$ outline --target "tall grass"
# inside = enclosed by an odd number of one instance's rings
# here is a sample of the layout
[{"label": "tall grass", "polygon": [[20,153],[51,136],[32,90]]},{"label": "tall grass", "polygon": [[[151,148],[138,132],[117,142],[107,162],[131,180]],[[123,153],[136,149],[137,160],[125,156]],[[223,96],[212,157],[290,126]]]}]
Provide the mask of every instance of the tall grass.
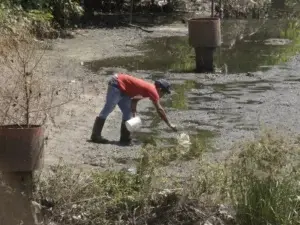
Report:
[{"label": "tall grass", "polygon": [[285,225],[300,224],[300,188],[299,184],[300,178],[300,146],[287,138],[273,136],[268,133],[255,142],[244,144],[239,150],[240,152],[234,157],[232,162],[228,166],[230,182],[230,195],[236,210],[238,224],[243,225],[254,225],[276,224]]},{"label": "tall grass", "polygon": [[[35,196],[37,200],[48,206],[44,214],[49,220],[65,224],[83,225],[94,224],[153,224],[157,225],[168,224],[203,224],[208,221],[222,221],[226,224],[251,225],[295,225],[300,224],[299,216],[300,210],[300,143],[290,138],[283,137],[267,132],[258,139],[234,146],[232,153],[226,160],[219,162],[210,162],[201,155],[194,154],[189,158],[197,161],[193,171],[186,171],[190,178],[176,178],[176,182],[156,172],[158,168],[167,167],[175,161],[187,160],[180,152],[180,147],[167,149],[156,146],[147,146],[143,149],[136,173],[131,173],[122,171],[100,172],[76,172],[66,166],[59,166],[52,169],[53,173],[44,177],[38,183],[38,188]],[[217,207],[221,203],[232,207],[234,211],[225,217]]]}]

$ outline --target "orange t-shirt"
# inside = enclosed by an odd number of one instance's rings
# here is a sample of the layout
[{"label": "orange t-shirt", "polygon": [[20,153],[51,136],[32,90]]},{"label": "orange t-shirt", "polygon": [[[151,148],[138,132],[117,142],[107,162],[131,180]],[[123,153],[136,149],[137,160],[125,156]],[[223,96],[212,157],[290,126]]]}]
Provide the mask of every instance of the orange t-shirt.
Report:
[{"label": "orange t-shirt", "polygon": [[130,75],[119,73],[118,76],[118,81],[120,89],[123,92],[127,95],[131,97],[137,96],[139,95],[143,97],[151,99],[153,102],[157,102],[160,98],[156,88],[155,85],[141,79],[134,77]]}]

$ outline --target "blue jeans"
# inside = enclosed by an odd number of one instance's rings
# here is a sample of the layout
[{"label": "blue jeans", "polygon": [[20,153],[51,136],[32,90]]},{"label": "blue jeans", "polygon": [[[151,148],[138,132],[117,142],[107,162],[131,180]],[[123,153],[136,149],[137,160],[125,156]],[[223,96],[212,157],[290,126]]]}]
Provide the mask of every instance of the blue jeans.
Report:
[{"label": "blue jeans", "polygon": [[122,118],[125,122],[126,121],[132,118],[131,103],[131,97],[128,96],[121,92],[121,91],[118,86],[117,76],[115,75],[109,80],[106,98],[106,102],[102,110],[99,115],[100,118],[105,119],[107,118],[109,114],[113,111],[116,105],[118,105],[123,115],[122,114]]}]

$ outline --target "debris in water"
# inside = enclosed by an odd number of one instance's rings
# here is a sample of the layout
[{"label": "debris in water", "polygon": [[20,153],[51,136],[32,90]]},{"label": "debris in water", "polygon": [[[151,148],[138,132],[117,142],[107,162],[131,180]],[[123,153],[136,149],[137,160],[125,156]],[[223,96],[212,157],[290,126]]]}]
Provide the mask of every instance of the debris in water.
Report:
[{"label": "debris in water", "polygon": [[178,136],[177,140],[179,145],[183,147],[183,149],[181,151],[182,154],[184,154],[188,151],[191,144],[190,138],[188,134],[184,133],[182,133]]},{"label": "debris in water", "polygon": [[134,167],[132,167],[127,170],[127,171],[132,174],[136,174],[137,173],[137,169]]},{"label": "debris in water", "polygon": [[272,38],[268,38],[270,39],[265,40],[265,44],[268,45],[278,45],[278,46],[282,45],[286,45],[291,43],[293,41],[288,39]]}]

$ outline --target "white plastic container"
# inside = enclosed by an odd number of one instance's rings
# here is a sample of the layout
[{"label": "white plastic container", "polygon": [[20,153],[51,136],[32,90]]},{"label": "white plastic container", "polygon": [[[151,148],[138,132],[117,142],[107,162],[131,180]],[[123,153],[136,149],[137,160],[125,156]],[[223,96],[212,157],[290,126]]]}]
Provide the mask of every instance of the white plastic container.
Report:
[{"label": "white plastic container", "polygon": [[134,117],[127,121],[126,122],[125,124],[127,129],[131,132],[139,130],[141,128],[142,124],[141,118],[139,116],[135,116],[137,117]]},{"label": "white plastic container", "polygon": [[182,146],[189,147],[187,146],[191,145],[191,143],[189,135],[186,133],[180,133],[182,134],[178,135],[178,139],[176,140],[178,140],[178,144]]}]

